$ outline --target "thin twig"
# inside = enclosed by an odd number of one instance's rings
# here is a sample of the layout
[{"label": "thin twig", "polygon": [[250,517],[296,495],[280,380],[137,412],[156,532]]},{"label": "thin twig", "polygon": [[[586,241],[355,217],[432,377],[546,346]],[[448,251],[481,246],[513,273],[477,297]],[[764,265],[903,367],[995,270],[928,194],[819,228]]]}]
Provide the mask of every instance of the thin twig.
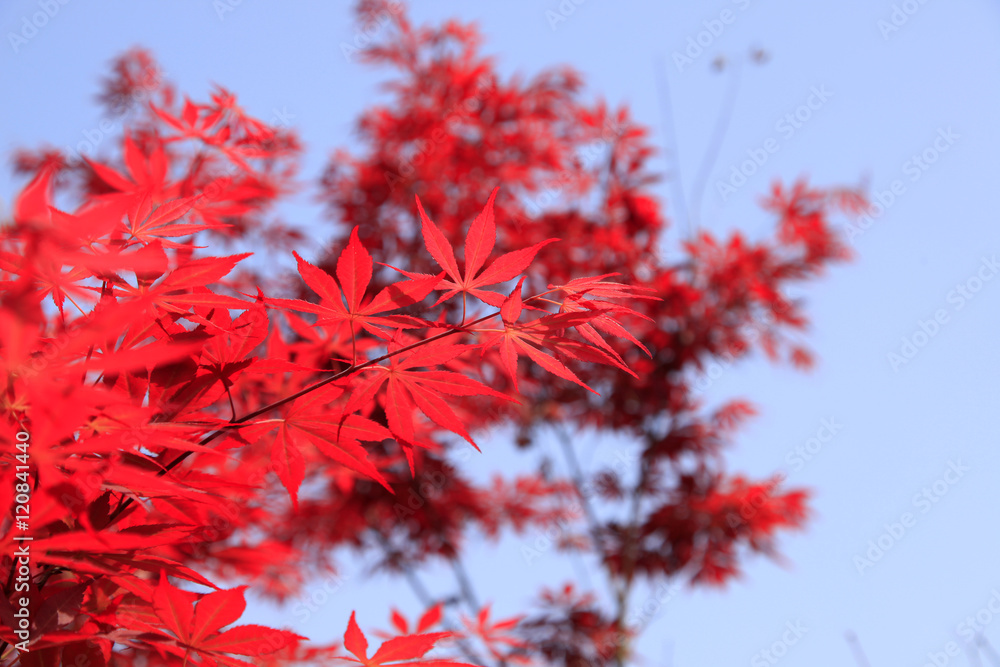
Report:
[{"label": "thin twig", "polygon": [[615,659],[618,667],[624,667],[626,651],[628,647],[625,638],[625,620],[627,613],[627,606],[634,580],[634,572],[637,559],[639,516],[640,512],[642,491],[645,486],[649,469],[647,462],[642,460],[639,478],[631,493],[631,504],[629,513],[628,542],[625,546],[623,557],[622,569],[624,577],[617,598],[617,608],[616,626],[617,634],[621,641],[617,648]]},{"label": "thin twig", "polygon": [[572,445],[572,438],[565,428],[556,427],[555,430],[570,472],[570,477],[581,501],[590,534],[596,551],[603,557],[602,541],[600,537],[600,524],[589,498],[589,494],[585,494],[583,490],[585,483],[582,470]]},{"label": "thin twig", "polygon": [[471,581],[461,561],[457,558],[449,558],[448,560],[454,573],[462,595],[473,614],[477,614],[480,611],[481,607],[472,585]]},{"label": "thin twig", "polygon": [[693,183],[691,198],[693,209],[692,221],[693,231],[697,231],[701,223],[701,211],[705,187],[709,176],[716,161],[735,109],[735,105],[740,79],[739,65],[737,60],[731,71],[730,83],[711,136],[709,144]]},{"label": "thin twig", "polygon": [[969,657],[969,662],[972,667],[982,667],[982,662],[979,648],[974,641],[966,644],[966,650]]},{"label": "thin twig", "polygon": [[[469,327],[499,315],[499,310],[475,320],[464,327],[451,329],[369,360],[360,364],[355,364],[324,379],[316,382],[294,393],[251,412],[213,431],[200,440],[198,444],[204,446],[231,430],[257,417],[261,416],[346,376],[376,365],[383,361],[416,348],[458,333],[467,332]],[[163,476],[193,454],[193,449],[181,454],[156,474]],[[111,515],[107,525],[113,524],[134,500],[128,497]]]},{"label": "thin twig", "polygon": [[845,635],[847,641],[851,648],[856,661],[860,667],[870,667],[870,663],[864,651],[856,634],[852,631],[848,631]]},{"label": "thin twig", "polygon": [[996,667],[1000,667],[1000,656],[989,641],[985,637],[981,632],[976,636],[976,641],[980,649],[989,659],[990,663]]},{"label": "thin twig", "polygon": [[669,84],[669,76],[663,64],[665,57],[654,59],[657,83],[660,94],[660,105],[662,130],[665,144],[665,152],[672,157],[672,176],[671,181],[673,189],[678,221],[683,227],[688,239],[693,238],[693,233],[681,172],[678,141]]},{"label": "thin twig", "polygon": [[[583,493],[584,481],[583,472],[575,453],[570,435],[565,428],[555,428],[570,471],[571,478],[581,499],[594,547],[598,554],[603,556],[603,546],[600,536],[600,525],[589,499],[589,495]],[[616,589],[613,579],[608,582],[617,605],[616,628],[621,642],[616,646],[615,661],[619,667],[623,667],[626,644],[624,640],[625,618],[625,611],[632,579],[631,573],[627,573],[626,578]],[[635,524],[638,511],[638,488],[643,483],[641,479],[633,495],[632,516],[631,524]],[[630,564],[625,569],[630,569]]]},{"label": "thin twig", "polygon": [[[435,605],[434,599],[415,572],[407,567],[403,572],[405,578],[421,604],[427,609]],[[480,658],[464,638],[454,637],[459,649],[468,660],[474,664],[486,666],[488,664]],[[390,558],[394,555],[394,551],[385,536],[376,530],[372,530],[386,557]],[[446,629],[452,632],[457,632],[456,627],[442,610],[442,623]]]},{"label": "thin twig", "polygon": [[[448,559],[456,578],[462,596],[471,610],[475,617],[479,614],[481,607],[473,587],[472,581],[459,558],[456,557]],[[507,667],[507,661],[501,657],[499,659],[499,667]]]}]

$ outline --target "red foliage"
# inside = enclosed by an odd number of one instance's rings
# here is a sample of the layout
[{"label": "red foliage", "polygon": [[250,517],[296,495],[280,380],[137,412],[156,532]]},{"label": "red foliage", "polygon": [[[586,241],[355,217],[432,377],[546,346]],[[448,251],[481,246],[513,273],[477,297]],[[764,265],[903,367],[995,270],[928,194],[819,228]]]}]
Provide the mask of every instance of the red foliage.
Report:
[{"label": "red foliage", "polygon": [[[620,112],[582,99],[580,77],[569,68],[502,83],[470,26],[414,29],[404,17],[371,0],[358,5],[361,17],[385,11],[394,27],[364,58],[400,69],[390,106],[370,110],[360,124],[370,150],[356,158],[339,152],[323,178],[323,195],[343,237],[314,265],[297,254],[300,299],[272,296],[282,277],[238,269],[248,253],[217,257],[209,248],[221,242],[282,249],[299,238],[273,216],[273,205],[293,189],[300,147],[294,132],[253,119],[221,88],[205,103],[181,102],[144,51],[131,51],[116,63],[102,98],[113,113],[133,113],[116,161],[22,152],[16,167],[32,176],[0,234],[0,371],[4,386],[0,503],[12,509],[0,522],[3,541],[30,535],[30,559],[4,554],[0,570],[9,572],[0,605],[3,663],[131,665],[303,664],[337,658],[366,665],[543,664],[583,665],[624,661],[639,629],[626,622],[629,596],[641,579],[721,584],[738,574],[741,548],[771,553],[776,532],[803,524],[807,494],[726,474],[719,454],[753,407],[741,401],[707,412],[693,385],[695,374],[714,358],[740,359],[757,347],[803,366],[810,358],[787,335],[806,326],[799,304],[783,296],[787,288],[847,256],[827,221],[829,209],[857,204],[851,193],[776,185],[764,205],[779,219],[775,238],[761,241],[703,233],[683,245],[684,261],[668,265],[658,255],[667,227],[649,188],[647,132]],[[393,611],[395,632],[372,656],[352,613],[342,647],[308,645],[294,632],[235,624],[244,610],[244,587],[220,590],[212,579],[235,578],[280,601],[298,592],[309,575],[328,570],[343,547],[378,555],[378,567],[408,573],[437,558],[452,564],[460,587],[456,599],[432,600],[415,628]],[[594,552],[608,570],[615,608],[571,588],[542,592],[537,613],[493,622],[460,564],[464,544],[475,531],[490,537],[558,527],[558,548]],[[572,476],[557,480],[545,465],[534,475],[474,484],[454,462],[477,432],[509,422],[519,429],[518,444],[529,451],[542,433],[560,433]],[[584,470],[577,463],[570,434],[586,429],[632,439],[628,468]],[[30,610],[27,632],[17,625],[21,606]],[[445,639],[444,658],[424,657]],[[14,516],[30,495],[25,524]],[[465,605],[464,629],[451,619]]]}]

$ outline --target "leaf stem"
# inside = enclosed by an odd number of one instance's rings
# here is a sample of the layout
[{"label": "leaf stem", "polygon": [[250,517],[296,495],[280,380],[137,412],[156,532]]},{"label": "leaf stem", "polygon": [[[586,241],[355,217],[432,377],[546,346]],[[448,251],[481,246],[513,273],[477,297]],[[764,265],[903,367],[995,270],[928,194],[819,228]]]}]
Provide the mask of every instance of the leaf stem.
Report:
[{"label": "leaf stem", "polygon": [[[255,418],[276,409],[353,373],[376,365],[392,357],[459,333],[467,333],[470,327],[499,315],[499,310],[462,325],[455,327],[420,341],[415,342],[362,363],[356,363],[300,390],[251,412],[211,432],[201,439],[198,444],[204,446],[233,429],[238,427]],[[163,476],[189,457],[194,451],[185,451],[156,474]],[[128,497],[111,515],[107,525],[112,525],[135,500]],[[540,298],[552,291],[550,290],[529,298],[530,299]]]}]

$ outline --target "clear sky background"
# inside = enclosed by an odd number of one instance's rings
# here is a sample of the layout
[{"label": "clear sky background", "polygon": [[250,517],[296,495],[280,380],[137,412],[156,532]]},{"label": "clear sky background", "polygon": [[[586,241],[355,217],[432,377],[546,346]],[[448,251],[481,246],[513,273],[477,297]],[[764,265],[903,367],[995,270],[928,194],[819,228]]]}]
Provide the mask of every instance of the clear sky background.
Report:
[{"label": "clear sky background", "polygon": [[[807,531],[780,540],[787,568],[762,558],[749,562],[744,579],[722,591],[681,592],[661,608],[639,644],[647,664],[683,667],[770,664],[758,653],[781,639],[789,622],[806,630],[779,664],[824,667],[855,664],[843,633],[856,631],[873,667],[926,664],[935,652],[940,666],[974,664],[943,653],[949,640],[961,643],[959,623],[979,613],[987,639],[1000,645],[1000,595],[1000,456],[1000,343],[1000,278],[989,262],[1000,255],[1000,233],[995,204],[1000,172],[1000,4],[983,0],[910,0],[896,3],[907,22],[885,35],[878,21],[892,21],[891,0],[648,2],[585,1],[553,29],[545,12],[559,10],[558,0],[442,1],[415,3],[411,13],[418,22],[454,17],[478,21],[503,72],[533,74],[544,67],[567,62],[585,73],[589,91],[630,107],[664,146],[654,60],[660,58],[669,74],[682,176],[691,187],[725,94],[726,78],[709,67],[718,53],[738,59],[757,46],[771,54],[766,66],[744,66],[735,115],[704,194],[703,225],[716,232],[737,228],[759,235],[772,223],[755,205],[771,180],[807,175],[818,185],[853,184],[867,176],[874,191],[898,190],[893,203],[853,244],[858,257],[807,291],[813,326],[808,337],[819,366],[807,375],[757,359],[725,371],[706,391],[711,402],[742,395],[755,400],[762,413],[742,431],[728,457],[732,469],[760,476],[784,470],[790,483],[814,488],[816,513]],[[215,81],[238,93],[245,109],[267,120],[278,109],[292,114],[306,146],[304,177],[316,178],[331,149],[356,143],[351,134],[356,116],[376,98],[382,73],[345,60],[338,45],[354,37],[349,2],[243,2],[220,17],[210,0],[130,3],[69,2],[15,53],[7,35],[40,8],[34,1],[8,0],[0,8],[0,79],[5,101],[0,110],[0,150],[6,160],[14,147],[73,146],[101,120],[94,98],[110,59],[133,44],[149,47],[180,91],[203,98]],[[288,625],[319,641],[341,636],[352,608],[367,628],[386,627],[390,603],[412,613],[418,604],[400,580],[363,580],[357,563],[347,568],[347,580],[315,613],[303,614],[300,599],[283,608],[254,604],[247,621]],[[600,589],[604,583],[594,565],[548,552],[528,567],[519,550],[530,538],[474,549],[468,562],[482,598],[492,599],[500,616],[522,610],[537,584],[579,579]],[[714,184],[770,138],[780,149],[725,202]],[[671,58],[725,9],[732,20],[682,72]],[[478,472],[525,465],[497,436],[475,462]],[[831,94],[791,136],[775,124],[807,101],[814,86]],[[825,418],[843,427],[800,467],[787,454],[818,434]],[[306,196],[286,210],[323,245],[330,227],[314,227],[320,211]],[[855,560],[880,538],[892,548],[861,573]],[[886,355],[901,352],[904,338],[922,344],[909,362],[894,369]],[[614,457],[614,443],[586,442],[583,461]],[[6,211],[19,185],[8,173],[0,181]],[[885,531],[907,513],[913,516],[896,540]],[[935,139],[951,130],[949,150],[935,155]],[[942,320],[932,337],[916,335],[933,317]],[[911,159],[925,152],[934,162],[921,171]],[[936,483],[936,503],[914,497]],[[657,189],[673,216],[670,184]],[[446,580],[429,578],[432,589],[445,591]]]}]

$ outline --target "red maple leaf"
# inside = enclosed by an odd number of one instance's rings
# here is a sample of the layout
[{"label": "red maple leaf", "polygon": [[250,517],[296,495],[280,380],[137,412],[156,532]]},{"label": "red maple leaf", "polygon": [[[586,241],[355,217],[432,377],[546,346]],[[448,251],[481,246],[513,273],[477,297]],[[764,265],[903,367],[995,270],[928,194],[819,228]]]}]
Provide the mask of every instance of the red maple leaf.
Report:
[{"label": "red maple leaf", "polygon": [[354,657],[340,657],[339,659],[362,664],[366,667],[378,667],[382,665],[391,665],[391,667],[413,667],[417,666],[432,667],[471,667],[464,663],[437,659],[421,660],[425,654],[435,647],[436,642],[454,635],[450,632],[443,632],[407,635],[393,638],[383,642],[374,655],[368,658],[368,641],[356,623],[353,611],[344,635],[344,646]]},{"label": "red maple leaf", "polygon": [[176,588],[169,583],[165,574],[161,574],[160,581],[152,597],[153,609],[160,622],[172,635],[175,643],[161,640],[156,643],[169,652],[187,659],[192,651],[207,655],[228,665],[242,667],[249,664],[226,655],[257,656],[270,654],[306,638],[290,632],[254,625],[241,625],[222,631],[223,627],[235,622],[242,614],[246,606],[244,596],[245,586],[213,592],[203,596],[195,602],[197,595]]},{"label": "red maple leaf", "polygon": [[604,314],[599,311],[585,309],[560,313],[552,313],[526,323],[518,323],[524,307],[521,294],[523,277],[501,306],[500,314],[504,327],[502,331],[491,335],[482,344],[483,351],[495,346],[499,348],[501,362],[516,390],[518,385],[517,376],[517,363],[520,351],[548,372],[575,383],[597,395],[595,391],[587,385],[571,370],[555,357],[544,352],[540,348],[548,348],[575,359],[602,363],[616,366],[633,375],[616,354],[610,354],[603,349],[590,346],[556,334],[567,328],[582,326]]},{"label": "red maple leaf", "polygon": [[338,285],[330,275],[295,254],[300,274],[305,282],[322,299],[319,305],[299,300],[269,299],[269,303],[298,311],[316,313],[319,317],[317,326],[347,321],[351,324],[352,344],[356,350],[355,336],[358,326],[377,336],[388,337],[379,327],[409,328],[427,326],[427,322],[419,318],[403,315],[381,315],[386,312],[412,305],[422,300],[437,286],[443,274],[436,276],[422,276],[418,279],[396,282],[383,289],[367,303],[363,304],[365,293],[371,281],[373,265],[371,257],[361,244],[355,227],[345,248],[338,259],[336,270]]},{"label": "red maple leaf", "polygon": [[470,294],[495,307],[499,307],[504,301],[503,294],[482,288],[512,280],[522,273],[531,263],[539,250],[548,244],[559,240],[554,238],[546,240],[529,247],[507,253],[497,258],[484,270],[480,271],[493,250],[496,239],[496,227],[493,209],[494,200],[499,188],[494,188],[482,212],[476,217],[471,225],[465,241],[465,273],[460,271],[451,245],[441,231],[426,214],[418,196],[416,200],[421,220],[423,238],[428,251],[450,279],[442,282],[441,287],[450,290],[438,299],[437,305],[459,293],[463,293],[463,323],[465,319],[465,295]]},{"label": "red maple leaf", "polygon": [[[416,625],[415,632],[418,634],[423,633],[430,628],[442,621],[443,603],[438,603],[427,609],[421,616]],[[391,611],[391,621],[397,632],[404,635],[409,634],[409,621],[394,607]],[[394,635],[379,631],[375,633],[384,639],[390,638]]]},{"label": "red maple leaf", "polygon": [[[445,370],[414,370],[420,368],[432,369],[447,363],[472,350],[475,346],[455,344],[447,339],[389,356],[389,364],[371,366],[360,371],[372,376],[357,381],[345,410],[349,413],[356,411],[375,399],[383,385],[386,389],[382,399],[390,430],[399,442],[408,448],[416,445],[414,422],[414,415],[417,408],[435,424],[462,437],[479,450],[462,422],[448,405],[445,396],[466,396],[485,395],[512,401],[513,399],[463,374]],[[398,332],[387,348],[391,354],[403,347]]]},{"label": "red maple leaf", "polygon": [[391,488],[371,461],[360,441],[379,441],[392,437],[389,431],[375,422],[350,412],[350,405],[346,411],[329,404],[341,397],[343,390],[335,386],[329,386],[299,398],[286,408],[282,418],[264,419],[249,424],[241,429],[243,437],[249,440],[259,439],[277,428],[277,433],[271,447],[273,468],[297,505],[297,490],[305,477],[305,459],[301,449],[308,444],[343,466],[376,481],[392,493]]}]

